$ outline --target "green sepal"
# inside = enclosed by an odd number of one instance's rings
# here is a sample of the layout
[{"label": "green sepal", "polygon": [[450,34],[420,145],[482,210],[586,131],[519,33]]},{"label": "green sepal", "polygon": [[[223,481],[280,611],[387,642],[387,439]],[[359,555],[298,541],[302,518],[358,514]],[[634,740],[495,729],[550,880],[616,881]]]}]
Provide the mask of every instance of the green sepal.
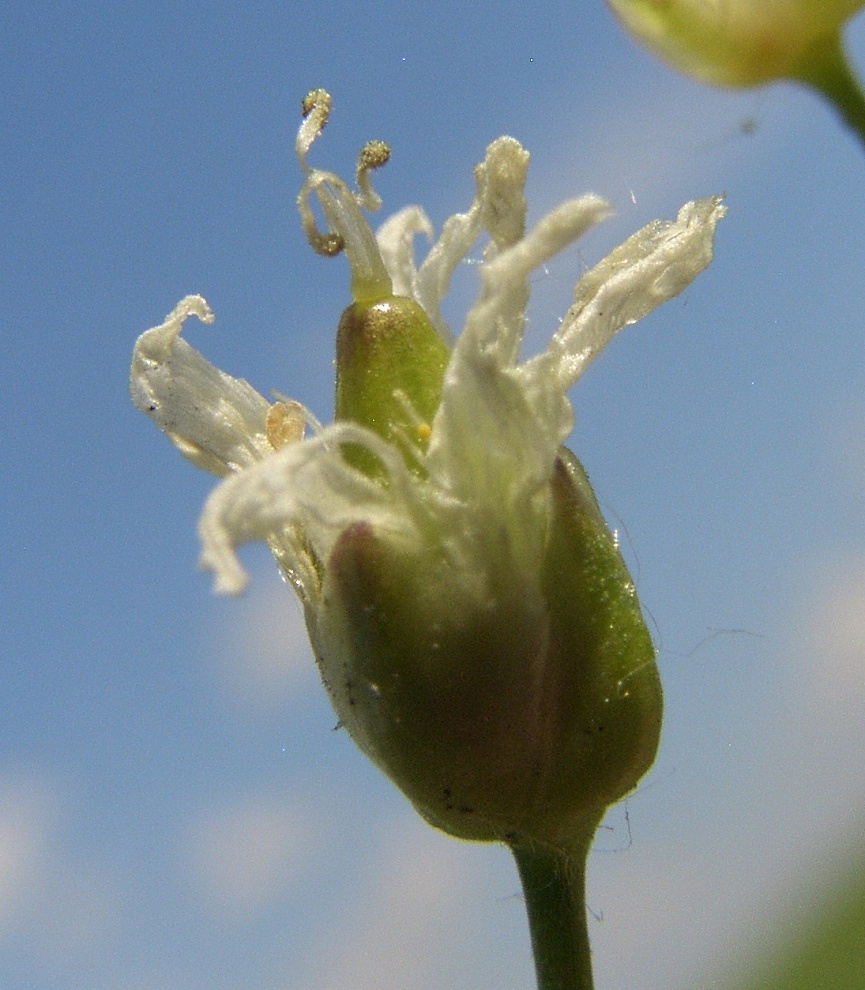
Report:
[{"label": "green sepal", "polygon": [[[606,807],[627,794],[653,763],[660,738],[663,702],[653,643],[639,604],[633,581],[605,522],[584,469],[574,454],[561,447],[551,485],[553,511],[542,580],[551,619],[551,651],[560,658],[549,666],[558,672],[558,718],[562,726],[558,756],[551,761],[550,790],[560,794],[579,793],[587,809]],[[562,835],[569,829],[568,809],[563,804]]]}]

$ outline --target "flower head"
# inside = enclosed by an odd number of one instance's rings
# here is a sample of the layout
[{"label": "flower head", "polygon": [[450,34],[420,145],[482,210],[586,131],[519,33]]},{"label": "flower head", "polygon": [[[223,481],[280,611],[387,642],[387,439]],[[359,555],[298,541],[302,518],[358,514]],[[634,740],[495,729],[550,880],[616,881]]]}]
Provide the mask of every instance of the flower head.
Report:
[{"label": "flower head", "polygon": [[863,0],[607,0],[625,26],[651,50],[679,69],[704,81],[735,86],[748,86],[776,79],[802,77],[814,53],[834,44],[843,23],[863,5]]},{"label": "flower head", "polygon": [[[350,264],[352,301],[337,331],[336,421],[324,427],[298,402],[269,403],[245,382],[216,370],[179,336],[186,317],[213,318],[201,297],[189,297],[136,343],[131,372],[132,398],[195,464],[224,477],[207,501],[201,519],[202,565],[214,573],[218,590],[238,593],[247,581],[234,548],[253,539],[266,542],[301,599],[317,661],[339,718],[363,751],[394,779],[429,821],[462,837],[564,843],[577,822],[596,821],[606,805],[631,789],[654,758],[660,723],[660,693],[652,646],[627,571],[608,532],[581,466],[562,445],[573,425],[566,392],[615,333],[682,290],[710,261],[714,226],[725,210],[716,197],[688,203],[673,222],[656,221],[638,232],[579,280],[571,306],[544,352],[523,362],[518,358],[531,273],[608,213],[607,203],[592,195],[564,202],[526,232],[524,186],[529,156],[513,138],[494,140],[475,172],[475,197],[467,212],[450,217],[419,267],[412,250],[416,234],[432,237],[432,226],[420,207],[406,207],[373,233],[362,212],[379,206],[368,174],[388,157],[384,144],[371,142],[360,152],[355,193],[337,176],[310,166],[307,157],[331,110],[326,92],[309,94],[295,148],[305,177],[298,204],[310,244],[323,255],[344,251]],[[456,338],[439,311],[455,266],[485,233],[480,292]],[[314,195],[327,224],[319,231],[309,202]]]}]

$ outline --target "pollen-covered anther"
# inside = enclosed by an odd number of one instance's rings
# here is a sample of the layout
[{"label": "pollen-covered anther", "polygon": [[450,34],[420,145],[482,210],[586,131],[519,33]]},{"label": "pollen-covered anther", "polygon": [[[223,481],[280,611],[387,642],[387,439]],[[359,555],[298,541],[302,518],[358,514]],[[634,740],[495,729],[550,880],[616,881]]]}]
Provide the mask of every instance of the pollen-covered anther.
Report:
[{"label": "pollen-covered anther", "polygon": [[302,439],[305,426],[305,418],[302,405],[293,400],[275,402],[267,411],[265,427],[267,439],[275,450]]},{"label": "pollen-covered anther", "polygon": [[325,123],[332,107],[332,99],[325,89],[317,88],[307,93],[301,101],[302,116],[306,118],[314,111],[318,111],[324,118]]},{"label": "pollen-covered anther", "polygon": [[386,142],[374,139],[365,143],[359,152],[357,165],[359,182],[361,173],[382,166],[389,160],[390,154],[390,149]]}]

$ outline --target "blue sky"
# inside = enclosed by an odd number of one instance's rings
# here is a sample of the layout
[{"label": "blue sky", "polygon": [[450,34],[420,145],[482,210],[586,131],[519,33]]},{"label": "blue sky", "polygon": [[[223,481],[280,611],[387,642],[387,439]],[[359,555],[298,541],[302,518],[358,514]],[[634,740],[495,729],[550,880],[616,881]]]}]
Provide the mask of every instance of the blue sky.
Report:
[{"label": "blue sky", "polygon": [[[436,224],[471,201],[471,169],[493,137],[509,132],[533,152],[527,189],[532,219],[563,199],[591,190],[609,198],[617,214],[535,279],[527,345],[541,347],[554,329],[579,274],[632,231],[697,196],[724,191],[729,206],[712,265],[684,294],[620,336],[574,390],[574,447],[620,537],[656,636],[668,708],[659,761],[627,805],[613,810],[590,859],[589,896],[598,990],[701,987],[738,962],[842,861],[865,811],[863,716],[865,712],[865,238],[865,152],[812,95],[783,85],[743,94],[708,90],[675,75],[635,48],[600,1],[537,5],[445,2],[341,4],[23,4],[11,0],[0,14],[0,351],[4,376],[0,521],[0,985],[138,990],[522,988],[531,985],[531,958],[516,873],[504,849],[459,844],[431,831],[334,727],[294,603],[263,550],[244,552],[254,583],[242,600],[217,599],[197,566],[196,518],[212,480],[189,466],[131,405],[125,389],[133,341],[188,293],[202,292],[217,313],[213,327],[190,326],[189,340],[226,371],[300,399],[324,420],[332,410],[332,334],[348,297],[346,263],[313,257],[301,235],[294,203],[300,179],[292,148],[300,97],[316,85],[331,91],[336,107],[313,160],[347,174],[363,141],[381,136],[394,154],[376,181],[388,212],[419,201]],[[477,279],[470,264],[459,275],[446,315],[458,326]],[[865,73],[865,22],[848,32],[853,62]]]}]

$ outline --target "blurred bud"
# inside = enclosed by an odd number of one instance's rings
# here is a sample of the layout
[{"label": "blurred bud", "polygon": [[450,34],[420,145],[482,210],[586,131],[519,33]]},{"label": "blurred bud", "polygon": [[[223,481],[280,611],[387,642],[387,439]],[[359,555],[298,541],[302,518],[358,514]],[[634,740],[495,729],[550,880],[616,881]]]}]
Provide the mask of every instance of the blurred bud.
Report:
[{"label": "blurred bud", "polygon": [[735,86],[748,86],[784,78],[810,77],[809,64],[815,58],[822,63],[826,49],[836,49],[843,23],[864,5],[865,0],[608,0],[610,6],[625,26],[653,52],[677,68],[705,82]]}]

